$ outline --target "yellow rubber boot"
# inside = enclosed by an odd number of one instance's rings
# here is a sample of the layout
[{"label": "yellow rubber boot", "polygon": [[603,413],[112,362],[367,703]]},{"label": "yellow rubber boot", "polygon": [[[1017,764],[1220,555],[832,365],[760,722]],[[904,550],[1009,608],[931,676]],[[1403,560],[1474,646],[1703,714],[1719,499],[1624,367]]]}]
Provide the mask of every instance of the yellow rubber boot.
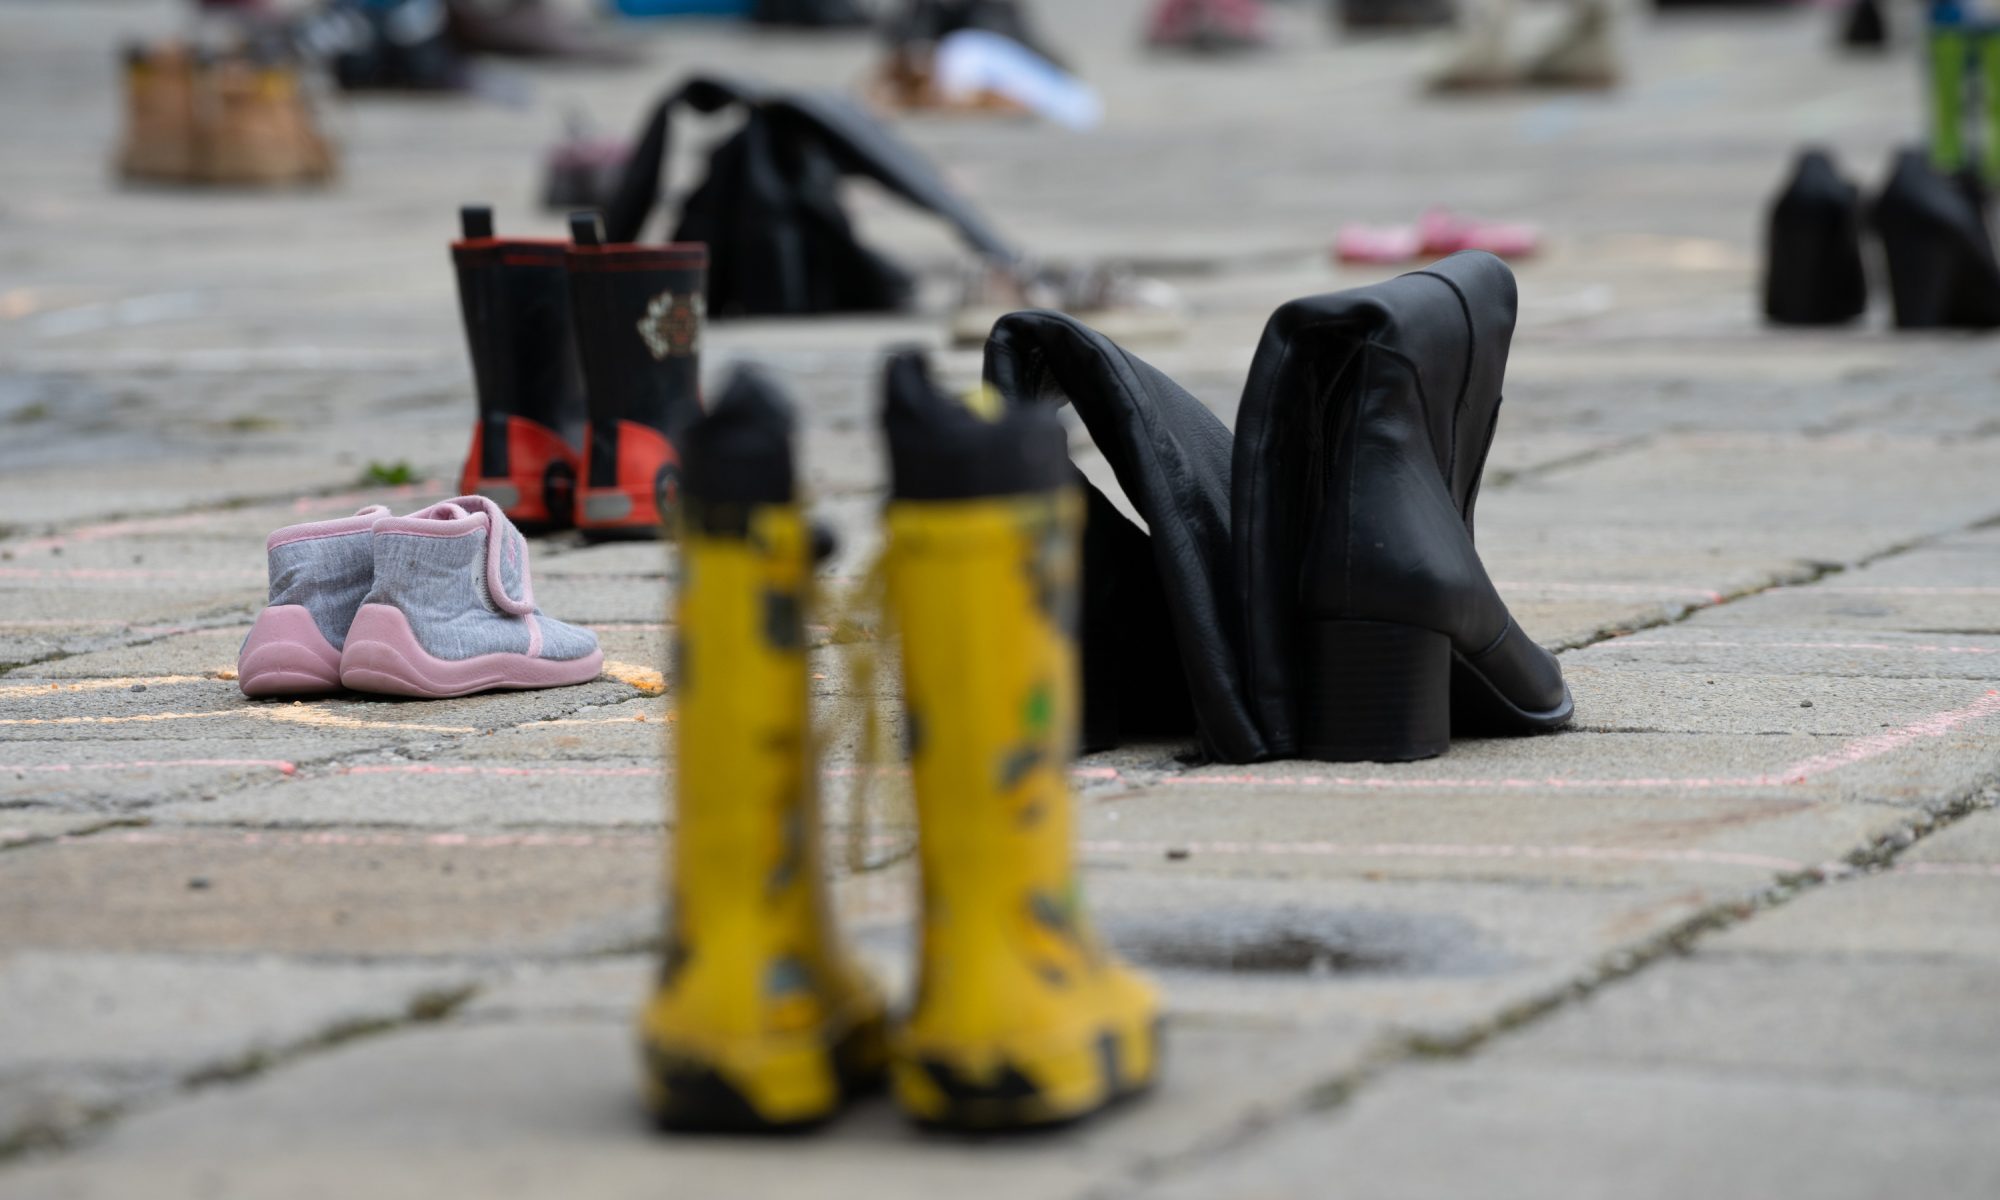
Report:
[{"label": "yellow rubber boot", "polygon": [[647,1099],[663,1126],[686,1129],[777,1130],[816,1124],[834,1115],[850,1094],[880,1083],[886,1057],[886,1014],[880,994],[844,950],[834,932],[825,889],[814,757],[811,748],[803,620],[812,568],[812,535],[793,493],[789,413],[771,385],[746,371],[733,379],[719,405],[687,432],[678,619],[675,809],[669,871],[670,923],[659,984],[641,1019]]},{"label": "yellow rubber boot", "polygon": [[1156,1072],[1158,998],[1150,983],[1111,957],[1084,919],[1073,855],[1073,818],[1067,773],[1076,745],[1080,685],[1076,642],[1083,498],[1068,465],[1063,430],[1052,409],[1017,409],[988,420],[934,391],[919,356],[907,355],[891,362],[886,414],[896,486],[886,514],[888,597],[903,639],[902,660],[918,828],[923,910],[917,999],[892,1038],[891,1081],[896,1100],[919,1123],[970,1130],[1027,1128],[1073,1120],[1146,1087]]}]

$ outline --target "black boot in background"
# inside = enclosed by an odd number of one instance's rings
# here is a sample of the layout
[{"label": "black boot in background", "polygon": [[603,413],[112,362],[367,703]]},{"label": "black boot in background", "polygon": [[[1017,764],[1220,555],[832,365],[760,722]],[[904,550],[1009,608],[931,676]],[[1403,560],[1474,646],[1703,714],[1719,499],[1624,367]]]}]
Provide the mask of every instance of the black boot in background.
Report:
[{"label": "black boot in background", "polygon": [[570,316],[564,242],[495,238],[491,209],[471,206],[461,210],[462,238],[451,247],[480,414],[458,489],[460,494],[479,494],[494,500],[520,529],[531,532],[570,527],[574,516],[578,450],[584,430],[585,413]]},{"label": "black boot in background", "polygon": [[1845,48],[1861,50],[1879,50],[1888,46],[1889,32],[1886,17],[1878,0],[1851,0],[1841,23],[1840,42]]},{"label": "black boot in background", "polygon": [[1518,628],[1487,575],[1473,542],[1473,510],[1496,421],[1517,303],[1514,277],[1496,257],[1468,251],[1383,284],[1292,302],[1272,315],[1256,355],[1237,422],[1231,504],[1248,692],[1277,753],[1329,761],[1401,761],[1442,754],[1454,733],[1528,733],[1567,724],[1574,708],[1556,660]]},{"label": "black boot in background", "polygon": [[1858,189],[1840,174],[1828,152],[1810,148],[1800,155],[1794,174],[1771,209],[1766,244],[1767,259],[1764,292],[1765,314],[1778,324],[1807,325],[1839,324],[1854,320],[1866,310],[1867,295],[1861,248],[1862,213]]},{"label": "black boot in background", "polygon": [[329,7],[328,39],[337,47],[333,57],[333,73],[343,90],[379,90],[456,91],[470,86],[470,73],[464,59],[448,34],[448,13],[443,0],[335,0]]},{"label": "black boot in background", "polygon": [[2000,267],[1978,207],[1959,182],[1933,168],[1921,150],[1906,150],[1898,154],[1889,180],[1874,205],[1872,219],[1882,241],[1888,265],[1897,328],[1939,328],[1985,329],[2000,326]]},{"label": "black boot in background", "polygon": [[604,245],[596,214],[572,217],[573,244],[567,252],[571,309],[582,365],[589,418],[575,522],[585,534],[599,537],[652,536],[670,526],[679,488],[680,461],[676,444],[683,430],[700,415],[699,350],[705,315],[707,248],[700,244]]}]

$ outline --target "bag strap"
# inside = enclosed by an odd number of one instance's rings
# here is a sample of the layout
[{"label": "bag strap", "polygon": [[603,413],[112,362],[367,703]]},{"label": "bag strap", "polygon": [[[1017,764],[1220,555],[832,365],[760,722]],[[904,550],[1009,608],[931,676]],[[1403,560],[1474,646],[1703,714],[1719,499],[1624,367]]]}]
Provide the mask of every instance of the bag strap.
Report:
[{"label": "bag strap", "polygon": [[762,103],[766,99],[763,89],[745,80],[725,75],[704,75],[691,78],[680,87],[668,92],[657,102],[622,175],[615,195],[603,215],[607,242],[628,243],[636,241],[659,199],[669,158],[671,125],[675,109],[684,103],[699,112],[714,112],[733,104],[747,106]]},{"label": "bag strap", "polygon": [[660,198],[669,157],[673,113],[682,103],[699,112],[715,112],[732,105],[759,106],[827,149],[842,174],[868,177],[916,207],[939,216],[953,226],[967,243],[988,257],[1017,261],[1021,256],[971,205],[951,189],[926,158],[894,135],[849,98],[831,93],[772,94],[750,81],[723,75],[697,75],[663,97],[655,106],[603,218],[608,242],[635,242]]}]

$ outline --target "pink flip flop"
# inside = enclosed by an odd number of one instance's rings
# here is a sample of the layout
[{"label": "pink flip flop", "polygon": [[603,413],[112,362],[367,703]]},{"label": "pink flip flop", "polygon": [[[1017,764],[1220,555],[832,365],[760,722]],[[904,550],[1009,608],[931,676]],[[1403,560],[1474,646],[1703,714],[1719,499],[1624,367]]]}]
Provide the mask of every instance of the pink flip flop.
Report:
[{"label": "pink flip flop", "polygon": [[1349,224],[1338,230],[1332,250],[1337,261],[1348,263],[1391,265],[1406,263],[1418,257],[1423,249],[1418,230],[1409,226],[1372,226]]},{"label": "pink flip flop", "polygon": [[1465,250],[1483,250],[1503,259],[1531,257],[1540,249],[1540,234],[1536,228],[1527,224],[1491,221],[1461,217],[1441,207],[1425,213],[1419,220],[1416,231],[1420,242],[1420,254],[1429,257],[1439,257]]}]

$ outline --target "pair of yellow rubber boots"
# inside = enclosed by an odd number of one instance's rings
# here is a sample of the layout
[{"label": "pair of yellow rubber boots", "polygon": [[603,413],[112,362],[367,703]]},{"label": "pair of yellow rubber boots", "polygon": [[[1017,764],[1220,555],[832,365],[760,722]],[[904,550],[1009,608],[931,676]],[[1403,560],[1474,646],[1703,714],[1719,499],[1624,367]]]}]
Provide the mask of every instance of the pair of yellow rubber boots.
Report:
[{"label": "pair of yellow rubber boots", "polygon": [[884,418],[895,480],[886,515],[887,602],[902,637],[907,733],[917,817],[922,919],[916,995],[908,1013],[892,1021],[881,992],[842,946],[826,899],[803,628],[813,564],[812,538],[794,484],[788,408],[768,381],[743,371],[686,439],[678,611],[675,813],[669,868],[670,913],[661,978],[641,1020],[647,1099],[662,1125],[680,1129],[780,1130],[818,1124],[886,1077],[900,1106],[920,1124],[964,1130],[1006,1130],[1069,1122],[1145,1087],[1156,1073],[1158,997],[1151,986],[1105,951],[1083,919],[1076,877],[1068,770],[1075,744],[1079,687],[1075,637],[1082,503],[1055,414],[1046,408],[980,415],[932,387],[920,356],[892,360]]}]

